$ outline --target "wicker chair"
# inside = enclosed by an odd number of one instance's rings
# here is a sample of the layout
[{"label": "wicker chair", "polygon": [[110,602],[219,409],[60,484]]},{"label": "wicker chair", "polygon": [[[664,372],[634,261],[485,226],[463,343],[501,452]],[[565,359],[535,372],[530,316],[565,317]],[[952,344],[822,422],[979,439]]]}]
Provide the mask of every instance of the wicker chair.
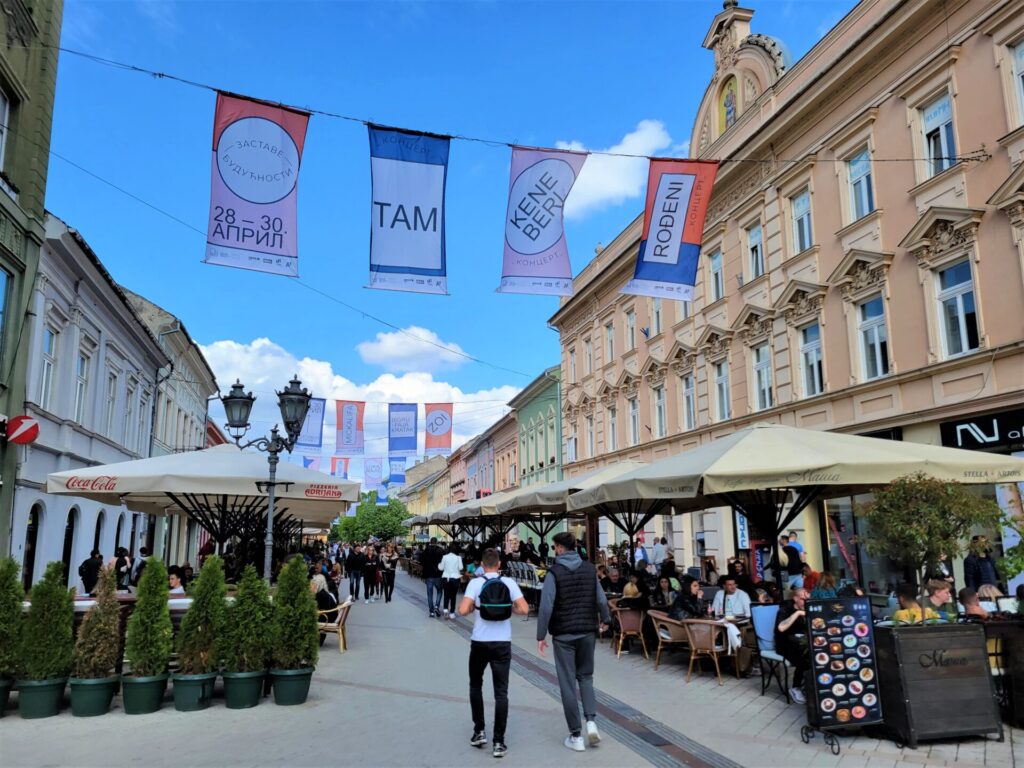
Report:
[{"label": "wicker chair", "polygon": [[663,612],[652,610],[648,612],[648,617],[654,627],[658,640],[658,646],[656,652],[654,670],[658,669],[662,652],[667,648],[680,646],[689,648],[689,641],[686,629],[682,621],[673,619]]},{"label": "wicker chair", "polygon": [[719,685],[723,684],[718,657],[728,653],[728,640],[726,627],[722,624],[713,620],[697,619],[689,619],[682,622],[686,630],[691,651],[690,663],[686,680],[690,681],[692,674],[694,662],[703,657],[710,657],[714,664]]},{"label": "wicker chair", "polygon": [[[319,620],[318,627],[320,632],[327,633],[334,633],[338,635],[339,652],[345,652],[347,649],[347,643],[346,626],[347,618],[354,601],[350,599],[337,608],[324,611],[319,611]],[[328,621],[328,614],[337,613],[337,618],[333,621]]]},{"label": "wicker chair", "polygon": [[[639,609],[616,608],[611,611],[613,618],[618,618],[618,626],[613,636],[613,647],[616,652],[617,658],[621,658],[622,644],[627,637],[636,637],[640,640],[645,659],[649,657],[642,630],[643,614]],[[617,645],[614,641],[617,637]]]}]

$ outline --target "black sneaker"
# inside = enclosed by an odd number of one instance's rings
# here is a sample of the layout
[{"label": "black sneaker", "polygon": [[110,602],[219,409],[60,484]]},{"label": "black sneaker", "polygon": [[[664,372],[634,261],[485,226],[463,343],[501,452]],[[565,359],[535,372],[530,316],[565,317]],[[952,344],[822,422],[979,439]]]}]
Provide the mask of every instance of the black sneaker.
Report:
[{"label": "black sneaker", "polygon": [[507,748],[505,744],[500,742],[495,742],[493,746],[492,755],[495,758],[501,758],[505,756],[507,752]]},{"label": "black sneaker", "polygon": [[474,733],[470,742],[471,746],[481,748],[485,746],[487,742],[487,739],[485,731],[479,731]]}]

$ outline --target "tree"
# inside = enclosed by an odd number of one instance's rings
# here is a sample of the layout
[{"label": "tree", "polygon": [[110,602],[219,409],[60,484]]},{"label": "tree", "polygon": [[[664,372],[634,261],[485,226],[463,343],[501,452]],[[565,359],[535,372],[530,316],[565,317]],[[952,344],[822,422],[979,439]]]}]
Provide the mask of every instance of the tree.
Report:
[{"label": "tree", "polygon": [[408,529],[402,524],[403,520],[410,516],[404,504],[393,496],[389,497],[387,505],[378,506],[376,490],[364,494],[354,517],[343,517],[335,527],[339,539],[348,541],[355,540],[364,540],[374,537],[381,539],[391,539],[404,535]]},{"label": "tree", "polygon": [[22,605],[24,597],[23,589],[19,578],[20,568],[15,558],[8,557],[0,560],[0,679],[13,679],[16,673],[17,663],[16,650],[23,617]]},{"label": "tree", "polygon": [[73,628],[73,591],[66,587],[63,563],[55,560],[47,565],[43,578],[32,587],[29,597],[30,603],[29,609],[22,623],[18,648],[18,671],[21,679],[38,681],[67,677],[72,668],[74,647]]},{"label": "tree", "polygon": [[128,621],[125,653],[131,663],[132,675],[139,677],[157,676],[165,673],[173,649],[173,630],[168,605],[168,579],[166,569],[162,561],[156,558],[151,558],[146,561],[139,584],[135,608]]},{"label": "tree", "polygon": [[222,560],[216,556],[208,556],[205,561],[191,591],[192,605],[182,620],[178,641],[178,657],[182,674],[206,674],[217,671],[219,664],[217,645],[223,642],[221,634],[224,625],[226,588]]},{"label": "tree", "polygon": [[[1024,572],[1024,512],[1019,512],[1021,500],[1018,494],[1016,501],[1017,515],[1010,511],[1006,512],[1002,520],[1003,530],[1010,529],[1017,534],[1017,543],[1012,546],[1006,547],[1004,534],[1004,556],[1000,559],[999,566],[1003,576],[1008,582],[1018,575]],[[1013,492],[1017,492],[1017,486],[1013,486]]]},{"label": "tree", "polygon": [[273,600],[273,622],[272,655],[274,668],[283,669],[297,669],[315,666],[318,658],[319,644],[318,614],[316,601],[308,586],[305,561],[300,557],[294,557],[285,564],[281,572]]},{"label": "tree", "polygon": [[74,677],[81,679],[95,679],[106,678],[114,674],[120,655],[120,606],[116,594],[116,575],[113,568],[102,568],[95,594],[96,603],[86,614],[80,627],[74,651]]},{"label": "tree", "polygon": [[265,584],[252,565],[247,565],[239,582],[234,604],[229,610],[224,635],[223,653],[225,668],[228,672],[257,672],[266,668],[270,650],[270,640],[272,609]]}]

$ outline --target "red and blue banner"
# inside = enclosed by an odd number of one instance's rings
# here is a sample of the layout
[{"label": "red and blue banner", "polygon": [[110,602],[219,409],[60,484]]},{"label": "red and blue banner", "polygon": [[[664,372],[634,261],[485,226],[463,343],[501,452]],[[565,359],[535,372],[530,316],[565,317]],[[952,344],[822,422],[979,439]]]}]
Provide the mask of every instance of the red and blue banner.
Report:
[{"label": "red and blue banner", "polygon": [[332,456],[331,459],[331,470],[330,474],[335,477],[342,479],[348,479],[348,475],[350,459],[347,457]]},{"label": "red and blue banner", "polygon": [[365,402],[357,401],[337,400],[336,405],[336,446],[335,453],[341,455],[362,455],[364,451],[364,424]]},{"label": "red and blue banner", "polygon": [[447,455],[451,453],[453,421],[453,403],[426,403],[425,407],[425,456]]}]

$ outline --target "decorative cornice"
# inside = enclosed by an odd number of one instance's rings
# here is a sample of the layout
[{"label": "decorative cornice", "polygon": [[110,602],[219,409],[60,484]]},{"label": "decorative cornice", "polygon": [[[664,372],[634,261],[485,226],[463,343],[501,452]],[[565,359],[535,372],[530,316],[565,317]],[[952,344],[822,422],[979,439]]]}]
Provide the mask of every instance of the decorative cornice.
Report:
[{"label": "decorative cornice", "polygon": [[973,244],[976,239],[978,227],[984,212],[980,209],[936,207],[932,206],[924,213],[899,245],[907,249],[922,268],[931,269],[937,260],[941,260],[950,253],[964,250]]},{"label": "decorative cornice", "polygon": [[730,341],[733,335],[733,331],[710,325],[705,328],[697,342],[697,346],[709,360],[716,360],[728,355]]},{"label": "decorative cornice", "polygon": [[777,314],[781,312],[787,325],[794,326],[803,324],[820,313],[827,287],[820,284],[797,280],[790,280],[773,307]]},{"label": "decorative cornice", "polygon": [[746,304],[740,312],[731,328],[745,345],[752,345],[767,339],[771,332],[773,324],[773,312],[769,309],[750,304]]},{"label": "decorative cornice", "polygon": [[6,18],[6,37],[7,47],[10,48],[17,43],[22,47],[30,46],[38,34],[38,28],[30,10],[22,0],[0,0],[0,8]]},{"label": "decorative cornice", "polygon": [[879,252],[851,249],[828,278],[828,284],[839,289],[845,301],[855,301],[867,294],[884,286],[889,266],[894,254],[890,252]]}]

